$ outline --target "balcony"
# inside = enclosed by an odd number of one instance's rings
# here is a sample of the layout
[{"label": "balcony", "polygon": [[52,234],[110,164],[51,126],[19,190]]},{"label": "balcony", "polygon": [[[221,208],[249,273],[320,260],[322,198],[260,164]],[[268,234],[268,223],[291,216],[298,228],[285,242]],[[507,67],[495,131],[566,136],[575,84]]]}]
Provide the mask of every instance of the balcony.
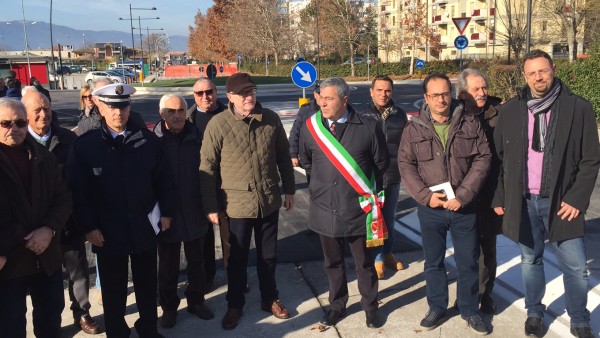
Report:
[{"label": "balcony", "polygon": [[486,20],[487,16],[487,9],[473,9],[471,13],[471,18],[476,21]]},{"label": "balcony", "polygon": [[476,45],[479,44],[485,44],[487,40],[485,34],[479,33],[472,33],[470,37],[470,42],[471,42]]},{"label": "balcony", "polygon": [[448,44],[448,37],[444,36],[440,38],[440,46],[447,46]]},{"label": "balcony", "polygon": [[448,13],[444,13],[441,15],[437,15],[432,18],[432,23],[435,25],[447,25],[449,21],[449,17]]}]

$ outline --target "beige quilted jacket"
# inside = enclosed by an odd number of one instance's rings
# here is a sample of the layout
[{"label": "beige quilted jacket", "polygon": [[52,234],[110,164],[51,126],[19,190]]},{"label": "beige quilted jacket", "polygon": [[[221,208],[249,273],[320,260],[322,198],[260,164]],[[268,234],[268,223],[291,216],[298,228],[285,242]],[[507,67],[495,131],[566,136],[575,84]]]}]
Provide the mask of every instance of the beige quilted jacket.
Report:
[{"label": "beige quilted jacket", "polygon": [[[207,213],[223,210],[232,218],[256,218],[260,215],[266,216],[279,209],[282,204],[281,193],[294,194],[295,190],[294,176],[288,141],[282,124],[277,114],[271,110],[263,108],[258,102],[250,118],[244,118],[234,112],[230,102],[228,109],[212,118],[206,128],[201,149],[200,179],[203,205]],[[279,186],[280,180],[283,184],[283,193]]]}]

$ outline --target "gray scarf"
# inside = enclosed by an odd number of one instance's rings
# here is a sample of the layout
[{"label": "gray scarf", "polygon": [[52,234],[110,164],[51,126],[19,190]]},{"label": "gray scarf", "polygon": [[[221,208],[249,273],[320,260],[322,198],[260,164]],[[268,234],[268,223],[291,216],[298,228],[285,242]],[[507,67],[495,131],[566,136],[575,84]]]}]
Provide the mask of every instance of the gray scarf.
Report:
[{"label": "gray scarf", "polygon": [[560,94],[561,84],[559,79],[554,78],[553,85],[547,94],[541,98],[535,98],[527,100],[527,107],[533,114],[535,119],[534,122],[534,127],[532,141],[532,150],[539,152],[543,152],[546,145],[545,139],[547,131],[546,115],[549,110]]}]

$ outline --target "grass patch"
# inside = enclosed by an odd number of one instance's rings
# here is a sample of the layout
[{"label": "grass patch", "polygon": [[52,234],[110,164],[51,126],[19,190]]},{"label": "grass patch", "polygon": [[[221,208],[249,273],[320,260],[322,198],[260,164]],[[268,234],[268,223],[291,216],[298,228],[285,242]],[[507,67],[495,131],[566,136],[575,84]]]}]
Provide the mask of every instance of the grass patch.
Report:
[{"label": "grass patch", "polygon": [[[149,83],[144,83],[144,87],[192,87],[196,80],[196,77],[191,79],[183,79],[161,80],[155,82]],[[291,77],[260,76],[254,76],[253,74],[252,78],[254,82],[258,85],[263,84],[291,84],[292,82]],[[212,80],[218,86],[224,86],[226,82],[229,77],[218,77]],[[141,83],[132,84],[136,87],[141,87]]]}]

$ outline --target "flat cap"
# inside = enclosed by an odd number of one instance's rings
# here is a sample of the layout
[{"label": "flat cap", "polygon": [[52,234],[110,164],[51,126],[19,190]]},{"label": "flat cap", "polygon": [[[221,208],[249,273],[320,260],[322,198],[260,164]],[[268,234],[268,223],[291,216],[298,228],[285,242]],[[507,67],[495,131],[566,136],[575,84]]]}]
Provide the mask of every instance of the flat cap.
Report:
[{"label": "flat cap", "polygon": [[130,95],[134,94],[136,90],[133,86],[125,84],[111,84],[100,88],[93,91],[92,94],[94,96],[98,96],[99,100],[112,107],[116,108],[120,108],[125,107],[130,105]]}]

